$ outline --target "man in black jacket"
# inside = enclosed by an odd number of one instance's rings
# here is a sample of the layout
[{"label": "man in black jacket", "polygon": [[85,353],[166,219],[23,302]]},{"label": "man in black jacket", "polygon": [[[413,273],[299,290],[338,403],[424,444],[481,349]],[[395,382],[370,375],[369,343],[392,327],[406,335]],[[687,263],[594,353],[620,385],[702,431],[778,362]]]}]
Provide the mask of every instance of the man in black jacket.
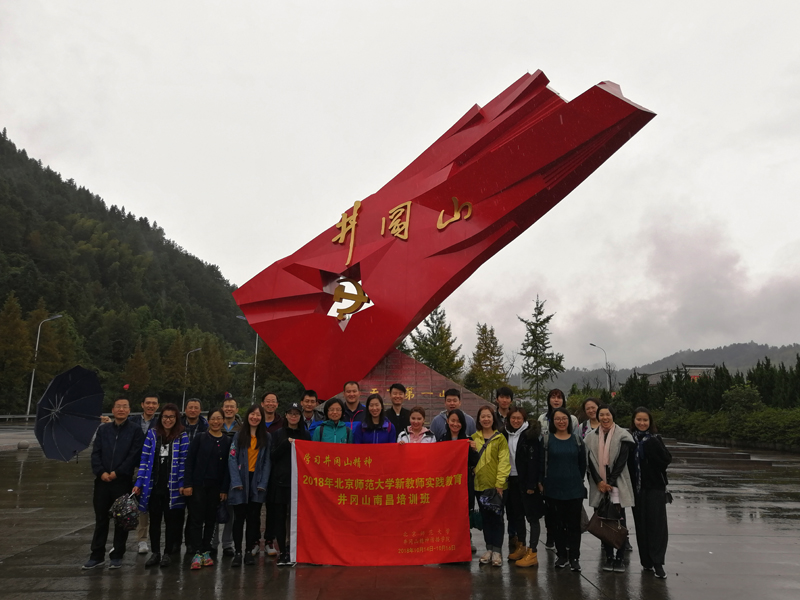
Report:
[{"label": "man in black jacket", "polygon": [[[100,426],[95,437],[91,458],[92,471],[96,477],[94,486],[93,501],[96,518],[96,524],[91,546],[91,556],[82,568],[90,569],[105,566],[105,548],[109,527],[109,510],[116,499],[125,494],[129,494],[133,486],[133,477],[138,466],[139,458],[144,440],[142,429],[128,420],[130,405],[128,399],[123,397],[115,400],[112,412],[115,421]],[[115,569],[120,567],[125,550],[128,535],[128,531],[115,525],[110,568]]]},{"label": "man in black jacket", "polygon": [[399,383],[393,383],[389,389],[391,404],[389,408],[385,410],[385,415],[395,428],[396,436],[403,432],[410,424],[410,410],[403,408],[403,403],[406,397],[407,392],[405,386]]}]

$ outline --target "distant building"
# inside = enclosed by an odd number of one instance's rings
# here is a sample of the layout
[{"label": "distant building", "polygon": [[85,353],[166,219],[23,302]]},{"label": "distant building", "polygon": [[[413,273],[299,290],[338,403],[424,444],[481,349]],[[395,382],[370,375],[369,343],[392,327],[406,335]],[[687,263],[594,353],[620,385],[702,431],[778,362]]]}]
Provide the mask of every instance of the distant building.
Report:
[{"label": "distant building", "polygon": [[[689,376],[692,380],[697,380],[701,375],[713,372],[716,366],[715,364],[707,365],[692,365],[682,364],[681,369],[686,371]],[[669,371],[663,371],[651,374],[641,373],[641,375],[645,375],[648,379],[648,382],[651,386],[656,385],[660,382],[662,376],[670,372],[674,373],[674,369]]]},{"label": "distant building", "polygon": [[462,410],[474,417],[479,407],[487,402],[484,399],[450,379],[442,375],[411,357],[395,349],[389,352],[370,372],[366,377],[359,382],[363,401],[369,393],[381,393],[387,409],[389,405],[389,386],[394,383],[402,383],[407,391],[404,405],[407,409],[420,404],[426,411],[426,422],[430,423],[433,417],[444,409],[444,391],[451,388],[458,389],[461,395]]}]

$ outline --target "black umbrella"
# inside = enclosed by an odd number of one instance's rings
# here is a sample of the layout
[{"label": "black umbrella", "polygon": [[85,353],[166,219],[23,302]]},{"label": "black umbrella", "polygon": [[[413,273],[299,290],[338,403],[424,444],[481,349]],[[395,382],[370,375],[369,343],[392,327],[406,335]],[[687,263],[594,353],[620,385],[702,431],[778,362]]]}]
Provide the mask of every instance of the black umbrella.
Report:
[{"label": "black umbrella", "polygon": [[35,429],[35,434],[46,457],[67,462],[78,453],[88,447],[100,423],[104,394],[96,374],[77,365],[68,371],[57,376],[51,381],[38,404]]}]

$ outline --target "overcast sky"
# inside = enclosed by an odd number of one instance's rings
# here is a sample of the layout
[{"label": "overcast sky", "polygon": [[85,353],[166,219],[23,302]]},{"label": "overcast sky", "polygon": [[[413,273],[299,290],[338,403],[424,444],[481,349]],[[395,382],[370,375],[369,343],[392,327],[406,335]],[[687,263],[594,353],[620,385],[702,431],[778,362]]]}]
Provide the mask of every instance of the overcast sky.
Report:
[{"label": "overcast sky", "polygon": [[662,3],[574,1],[562,4],[522,1],[206,2],[117,2],[0,2],[0,125],[20,148],[112,203],[159,223],[169,237],[240,285],[337,222],[342,211],[379,189],[475,104],[484,105],[524,73],[543,69],[554,89],[569,101],[603,79],[621,84],[624,95],[659,115],[552,211],[483,266],[444,303],[463,349],[472,352],[477,321],[493,324],[507,352],[519,347],[525,332],[515,316],[530,314],[537,293],[554,316],[552,341],[568,366],[597,367],[604,357],[589,342],[601,345],[618,367],[634,367],[675,352],[749,341],[779,345],[800,341],[800,241],[797,199],[800,180],[800,10],[796,1],[684,1]]}]

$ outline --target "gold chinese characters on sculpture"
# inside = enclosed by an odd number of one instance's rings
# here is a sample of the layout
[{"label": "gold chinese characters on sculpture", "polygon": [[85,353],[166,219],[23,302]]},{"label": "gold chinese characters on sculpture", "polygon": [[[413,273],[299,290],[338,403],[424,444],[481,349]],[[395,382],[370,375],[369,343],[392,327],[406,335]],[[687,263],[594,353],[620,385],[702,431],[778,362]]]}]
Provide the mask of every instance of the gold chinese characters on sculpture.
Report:
[{"label": "gold chinese characters on sculpture", "polygon": [[[459,201],[456,197],[452,197],[454,216],[446,221],[442,221],[446,211],[442,210],[440,213],[437,224],[437,229],[441,231],[446,228],[450,224],[460,220],[465,220],[470,218],[472,214],[472,204],[469,202],[459,205]],[[462,210],[466,209],[466,214],[462,215]]]},{"label": "gold chinese characters on sculpture", "polygon": [[347,212],[342,213],[340,221],[335,226],[341,231],[331,241],[335,243],[344,244],[349,233],[350,239],[348,256],[345,265],[349,265],[351,261],[355,239],[355,231],[357,223],[358,212],[361,206],[361,201],[355,201],[352,216],[348,216]]}]

